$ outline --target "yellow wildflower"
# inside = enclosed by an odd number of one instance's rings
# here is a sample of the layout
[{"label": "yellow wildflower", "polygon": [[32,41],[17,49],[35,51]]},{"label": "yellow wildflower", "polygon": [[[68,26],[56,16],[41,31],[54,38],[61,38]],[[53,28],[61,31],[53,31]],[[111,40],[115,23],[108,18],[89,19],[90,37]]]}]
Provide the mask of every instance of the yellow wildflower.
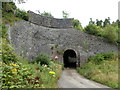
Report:
[{"label": "yellow wildflower", "polygon": [[53,71],[48,72],[51,74],[55,74],[55,72]]},{"label": "yellow wildflower", "polygon": [[16,66],[16,64],[15,64],[11,64],[9,65]]},{"label": "yellow wildflower", "polygon": [[13,72],[17,72],[17,69],[15,68],[10,70]]},{"label": "yellow wildflower", "polygon": [[10,70],[13,71],[11,72],[15,75],[17,75],[17,69],[15,68]]}]

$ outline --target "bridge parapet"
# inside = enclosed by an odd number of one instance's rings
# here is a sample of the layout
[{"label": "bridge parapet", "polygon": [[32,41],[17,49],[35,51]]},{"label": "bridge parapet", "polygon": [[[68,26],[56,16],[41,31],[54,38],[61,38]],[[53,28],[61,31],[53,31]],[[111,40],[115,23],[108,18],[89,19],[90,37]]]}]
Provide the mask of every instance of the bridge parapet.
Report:
[{"label": "bridge parapet", "polygon": [[31,11],[28,11],[29,15],[29,22],[33,23],[37,25],[46,27],[55,28],[72,28],[72,21],[73,19],[72,18],[64,19],[58,19],[50,17],[44,16],[42,16]]}]

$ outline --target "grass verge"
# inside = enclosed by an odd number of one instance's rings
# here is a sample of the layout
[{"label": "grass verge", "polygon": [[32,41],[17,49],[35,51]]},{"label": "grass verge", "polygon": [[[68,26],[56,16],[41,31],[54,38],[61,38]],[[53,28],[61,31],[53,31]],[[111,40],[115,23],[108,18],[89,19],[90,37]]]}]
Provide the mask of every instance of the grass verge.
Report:
[{"label": "grass verge", "polygon": [[114,58],[107,60],[103,60],[101,63],[97,64],[96,64],[92,61],[90,61],[86,64],[83,66],[77,68],[77,70],[79,73],[87,78],[100,83],[104,85],[106,85],[113,88],[118,88],[118,58]]}]

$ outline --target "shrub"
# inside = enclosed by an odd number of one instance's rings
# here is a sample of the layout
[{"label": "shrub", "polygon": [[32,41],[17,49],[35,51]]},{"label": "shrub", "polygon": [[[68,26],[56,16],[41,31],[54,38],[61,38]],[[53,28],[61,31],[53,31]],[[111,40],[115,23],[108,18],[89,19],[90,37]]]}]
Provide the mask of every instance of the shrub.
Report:
[{"label": "shrub", "polygon": [[17,9],[16,12],[16,17],[22,18],[23,19],[27,21],[28,21],[29,16],[27,12],[26,14],[26,12],[19,9]]},{"label": "shrub", "polygon": [[2,13],[6,12],[9,13],[11,12],[14,13],[14,10],[17,8],[14,2],[2,2]]},{"label": "shrub", "polygon": [[36,71],[35,71],[34,67],[36,64],[35,65],[29,64],[24,61],[24,63],[21,63],[19,62],[7,64],[3,63],[2,74],[2,88],[33,88],[40,87],[41,85],[41,81],[42,83],[40,76],[41,75],[37,76],[35,75]]},{"label": "shrub", "polygon": [[114,54],[115,53],[103,53],[102,55],[104,56],[104,60],[108,60],[113,58]]},{"label": "shrub", "polygon": [[2,53],[2,59],[4,63],[7,63],[19,61],[17,60],[19,59],[17,55],[14,51],[14,50],[10,44],[7,44],[9,43],[5,40],[7,39],[2,39],[2,43],[0,43],[0,45],[2,48],[0,50]]},{"label": "shrub", "polygon": [[95,63],[95,64],[99,64],[104,60],[104,56],[99,54],[98,55],[90,57],[89,60]]},{"label": "shrub", "polygon": [[83,30],[83,28],[79,20],[75,19],[73,19],[72,24],[75,29],[79,30]]},{"label": "shrub", "polygon": [[50,59],[48,55],[42,53],[36,57],[35,62],[40,63],[42,65],[49,65],[50,63]]},{"label": "shrub", "polygon": [[104,33],[103,37],[106,38],[107,41],[111,43],[115,43],[117,41],[118,37],[117,33],[114,27],[113,27],[109,25],[107,25],[104,29]]},{"label": "shrub", "polygon": [[5,25],[1,25],[0,28],[0,39],[2,37],[3,38],[7,38],[7,32],[8,30],[6,26]]},{"label": "shrub", "polygon": [[99,64],[103,62],[101,61],[108,60],[109,60],[113,58],[114,54],[115,53],[101,53],[103,54],[98,54],[89,58],[89,61],[91,61],[95,63],[95,64]]},{"label": "shrub", "polygon": [[99,27],[93,24],[89,24],[89,25],[85,27],[85,32],[86,32],[90,34],[95,35],[97,36],[99,33]]}]

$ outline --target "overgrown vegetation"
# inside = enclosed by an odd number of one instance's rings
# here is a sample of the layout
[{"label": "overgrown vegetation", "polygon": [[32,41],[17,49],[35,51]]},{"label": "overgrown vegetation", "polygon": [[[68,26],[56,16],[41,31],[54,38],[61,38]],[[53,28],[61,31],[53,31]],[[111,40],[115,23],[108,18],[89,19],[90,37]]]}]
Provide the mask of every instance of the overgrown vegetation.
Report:
[{"label": "overgrown vegetation", "polygon": [[119,30],[118,26],[120,23],[119,19],[118,21],[117,19],[114,23],[114,20],[111,24],[110,20],[110,17],[109,17],[104,20],[104,21],[96,19],[96,22],[91,19],[93,18],[90,18],[89,24],[85,27],[83,28],[79,20],[75,19],[73,19],[72,25],[73,23],[73,28],[77,29],[78,30],[83,31],[89,34],[97,36],[102,38],[108,42],[111,43],[115,43],[113,44],[118,43],[119,45],[120,41],[120,38],[118,38],[120,33],[120,28]]},{"label": "overgrown vegetation", "polygon": [[10,2],[2,2],[2,19],[3,19],[2,23],[3,25],[8,24],[12,25],[14,22],[14,21],[23,20],[21,19],[25,20],[28,20],[29,15],[24,11],[17,8],[15,4],[16,3]]},{"label": "overgrown vegetation", "polygon": [[14,62],[8,63],[10,64],[5,64],[3,61],[3,64],[1,61],[0,63],[2,63],[2,74],[1,73],[2,79],[2,88],[58,88],[57,82],[60,76],[61,71],[62,69],[62,65],[52,61],[51,60],[48,68],[48,65],[41,65],[38,63],[30,63],[24,60],[23,63],[21,59],[21,61]]},{"label": "overgrown vegetation", "polygon": [[2,38],[2,43],[0,43],[0,47],[3,47],[1,48],[0,49],[1,53],[2,51],[2,59],[4,63],[9,64],[9,63],[18,61],[19,56],[18,58],[16,54],[15,53],[14,51],[13,53],[14,50],[11,46],[7,41],[7,40]]},{"label": "overgrown vegetation", "polygon": [[118,88],[118,58],[117,54],[109,53],[104,53],[102,54],[98,54],[95,56],[90,57],[88,63],[87,63],[83,66],[77,68],[77,71],[84,76],[90,79],[98,82],[113,88]]},{"label": "overgrown vegetation", "polygon": [[42,54],[38,55],[33,63],[36,62],[36,63],[40,63],[40,65],[48,65],[49,67],[50,61],[49,56],[44,53],[40,53]]},{"label": "overgrown vegetation", "polygon": [[59,79],[61,71],[62,71],[62,64],[55,62],[51,60],[50,59],[46,54],[40,54],[36,60],[38,61],[34,63],[32,63],[27,61],[22,59],[22,58],[15,53],[13,48],[11,46],[6,40],[7,39],[2,39],[3,42],[0,45],[2,45],[2,50],[0,50],[2,57],[0,58],[4,61],[0,61],[0,63],[2,66],[0,68],[2,71],[1,73],[0,71],[0,75],[2,78],[2,88],[58,88],[57,81]]},{"label": "overgrown vegetation", "polygon": [[110,23],[110,18],[106,19],[105,18],[104,22],[101,20],[96,19],[96,24],[93,20],[92,22],[92,18],[89,23],[84,29],[85,32],[93,35],[101,37],[110,43],[118,43],[119,45],[120,41],[120,38],[119,40],[118,36],[120,33],[120,29],[118,27],[118,23],[119,25],[120,21],[118,20],[115,22]]},{"label": "overgrown vegetation", "polygon": [[[41,54],[37,57],[35,62],[33,63],[27,62],[29,61],[22,60],[22,58],[15,53],[13,48],[12,47],[9,43],[8,39],[6,23],[7,24],[13,25],[14,22],[18,20],[28,20],[29,15],[24,11],[21,10],[17,8],[13,2],[3,2],[2,5],[2,17],[3,21],[1,26],[2,28],[2,30],[0,30],[0,37],[2,40],[2,42],[0,42],[0,46],[3,48],[0,48],[0,57],[3,61],[4,62],[0,61],[0,72],[0,78],[2,77],[1,81],[0,82],[2,82],[2,88],[57,88],[57,80],[59,79],[62,68],[62,65],[59,63],[52,61],[49,57],[44,54]],[[99,54],[95,56],[90,58],[88,63],[86,65],[79,68],[77,68],[78,72],[79,72],[88,78],[107,85],[114,88],[118,88],[118,58],[111,53],[107,53],[109,54]],[[80,25],[80,21],[75,19],[73,21],[73,27],[79,30],[85,31],[87,33],[101,37],[105,38],[108,42],[113,43],[120,43],[120,39],[118,37],[120,31],[118,28],[118,24],[120,24],[120,22],[117,20],[116,22],[110,23],[110,18],[104,20],[104,22],[101,20],[96,19],[96,23],[91,19],[90,23],[83,29],[81,23]],[[49,13],[45,12],[41,15],[45,16],[54,17]],[[63,11],[63,16],[64,18],[68,18],[68,13],[64,12]],[[62,53],[62,51],[59,51],[59,53]]]},{"label": "overgrown vegetation", "polygon": [[75,19],[74,18],[72,22],[73,28],[74,28],[78,30],[84,31],[83,30],[83,28],[79,20]]},{"label": "overgrown vegetation", "polygon": [[2,11],[2,17],[3,21],[1,26],[2,30],[0,32],[0,39],[2,40],[0,43],[0,59],[3,61],[0,61],[0,84],[2,88],[58,88],[57,82],[60,76],[60,75],[62,68],[62,64],[57,62],[52,61],[48,56],[41,54],[35,59],[38,60],[34,63],[28,62],[28,60],[23,60],[23,58],[22,58],[15,53],[13,48],[12,47],[9,43],[7,32],[8,32],[8,27],[7,29],[6,24],[8,24],[13,25],[14,21],[21,20],[28,20],[28,15],[26,12],[19,9],[17,9],[17,8],[13,2],[3,2]]}]

